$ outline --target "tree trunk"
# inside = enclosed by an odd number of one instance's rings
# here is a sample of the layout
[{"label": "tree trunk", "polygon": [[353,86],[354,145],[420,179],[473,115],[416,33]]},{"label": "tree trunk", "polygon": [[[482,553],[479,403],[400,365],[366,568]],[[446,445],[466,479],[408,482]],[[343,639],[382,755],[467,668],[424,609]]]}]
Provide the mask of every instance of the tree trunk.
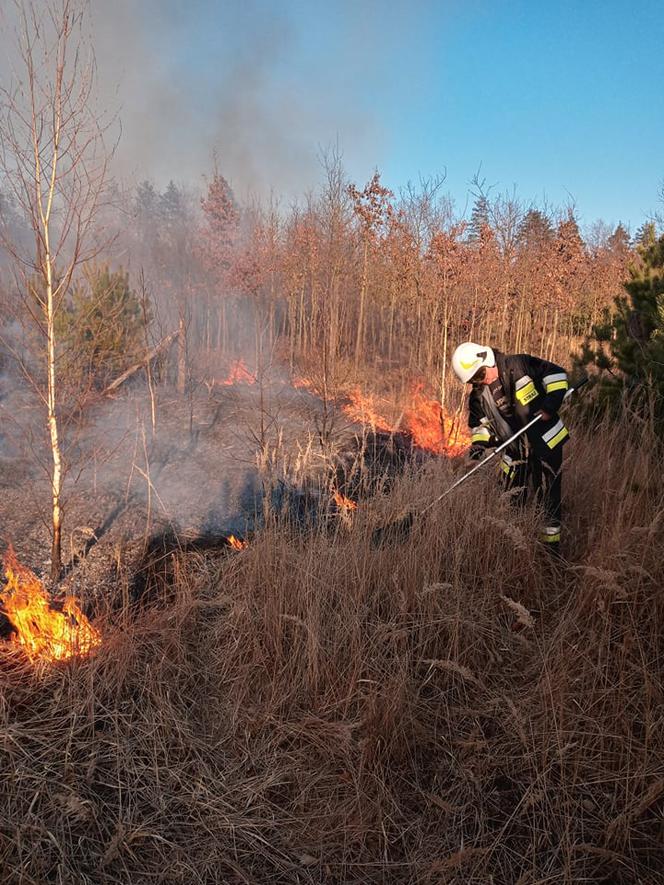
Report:
[{"label": "tree trunk", "polygon": [[162,339],[157,345],[147,352],[145,358],[134,364],[126,370],[102,391],[102,395],[107,395],[111,393],[124,383],[130,377],[146,365],[148,366],[155,358],[167,349],[180,332],[174,332]]},{"label": "tree trunk", "polygon": [[[47,399],[48,424],[53,467],[51,478],[52,514],[51,580],[57,581],[62,569],[61,546],[62,516],[61,500],[62,480],[62,457],[59,438],[59,431],[56,410],[56,383],[54,317],[55,312],[51,258],[47,251],[45,260],[47,275]],[[48,229],[44,235],[48,244]]]},{"label": "tree trunk", "polygon": [[[62,489],[62,456],[56,407],[57,398],[56,371],[55,306],[53,267],[53,257],[51,253],[51,236],[50,219],[55,189],[55,176],[58,166],[59,122],[54,140],[53,159],[53,171],[49,187],[46,211],[41,210],[41,221],[44,250],[43,270],[45,270],[46,297],[47,371],[47,418],[53,467],[51,476],[52,522],[51,577],[54,582],[59,579],[62,568],[61,543],[62,523],[61,493]],[[38,162],[35,167],[39,169]]]},{"label": "tree trunk", "polygon": [[305,312],[305,288],[306,284],[303,280],[300,292],[299,312],[298,321],[298,355],[301,356],[306,353],[306,335]]},{"label": "tree trunk", "polygon": [[554,316],[553,329],[552,333],[548,359],[552,361],[554,354],[557,342],[557,336],[559,315],[559,311],[557,307],[555,309]]},{"label": "tree trunk", "polygon": [[393,355],[394,322],[395,320],[395,301],[396,303],[395,287],[392,282],[390,289],[390,303],[389,318],[388,341],[388,361],[391,366]]},{"label": "tree trunk", "polygon": [[355,369],[357,370],[362,349],[364,333],[364,320],[368,270],[368,240],[365,236],[363,256],[363,265],[360,292],[359,311],[355,349]]},{"label": "tree trunk", "polygon": [[442,353],[441,383],[440,392],[440,401],[442,413],[444,412],[446,403],[446,381],[447,361],[448,339],[448,324],[449,320],[448,299],[447,291],[445,291],[444,309],[443,316],[443,330]]},{"label": "tree trunk", "polygon": [[177,389],[179,394],[184,394],[186,387],[187,364],[186,341],[186,333],[184,313],[180,307],[178,329],[178,352],[177,375]]}]

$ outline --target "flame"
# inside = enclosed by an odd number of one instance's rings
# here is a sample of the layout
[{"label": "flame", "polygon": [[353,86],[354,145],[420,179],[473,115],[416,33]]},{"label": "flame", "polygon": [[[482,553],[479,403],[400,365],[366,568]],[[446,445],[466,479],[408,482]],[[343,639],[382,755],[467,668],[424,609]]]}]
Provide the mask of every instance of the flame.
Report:
[{"label": "flame", "polygon": [[8,583],[0,595],[0,602],[15,631],[10,641],[22,645],[31,661],[45,660],[51,662],[67,659],[73,656],[86,654],[101,643],[101,634],[88,620],[72,597],[66,597],[61,611],[53,609],[43,584],[32,571],[20,564],[11,546],[4,557],[5,573]]},{"label": "flame", "polygon": [[[370,425],[374,431],[393,433],[399,430],[411,436],[414,446],[436,454],[452,457],[463,453],[471,443],[470,433],[457,416],[450,414],[442,408],[439,401],[428,397],[423,393],[425,386],[422,380],[413,384],[405,402],[395,405],[373,394],[362,391],[358,385],[346,391],[341,409],[353,422]],[[317,394],[316,387],[307,376],[298,376],[293,379],[293,387],[305,388]],[[401,415],[392,421],[385,414],[396,413],[396,408],[400,409]]]},{"label": "flame", "polygon": [[470,433],[466,428],[462,428],[458,419],[445,412],[438,401],[427,397],[422,392],[422,385],[418,385],[412,392],[412,406],[404,412],[403,422],[415,445],[420,448],[441,455],[453,456],[462,453],[471,443]]},{"label": "flame", "polygon": [[375,429],[389,432],[393,432],[395,428],[392,422],[390,422],[377,411],[377,407],[376,397],[370,394],[363,393],[358,386],[348,392],[349,403],[343,406],[344,413],[352,420],[360,423],[369,424]]},{"label": "flame", "polygon": [[249,371],[244,361],[240,359],[232,363],[228,377],[220,383],[225,386],[231,386],[239,383],[252,384],[256,383],[256,376]]},{"label": "flame", "polygon": [[335,491],[332,496],[333,499],[336,505],[341,508],[352,511],[357,510],[357,502],[345,496],[341,492]]},{"label": "flame", "polygon": [[439,455],[453,456],[462,453],[471,443],[469,431],[461,426],[457,418],[445,412],[438,401],[423,395],[423,384],[419,383],[413,387],[409,400],[403,408],[401,419],[396,422],[391,422],[382,414],[383,410],[378,399],[370,394],[364,393],[357,387],[349,392],[350,401],[342,410],[354,421],[371,425],[374,429],[393,433],[397,428],[410,435],[415,446]]},{"label": "flame", "polygon": [[237,550],[242,550],[248,547],[249,542],[248,541],[237,538],[232,534],[225,538],[231,548]]}]

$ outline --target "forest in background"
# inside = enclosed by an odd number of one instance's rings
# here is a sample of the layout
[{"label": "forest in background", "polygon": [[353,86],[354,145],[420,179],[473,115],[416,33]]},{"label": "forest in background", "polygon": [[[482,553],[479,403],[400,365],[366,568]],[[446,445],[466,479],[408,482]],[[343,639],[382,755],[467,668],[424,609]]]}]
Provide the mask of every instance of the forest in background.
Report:
[{"label": "forest in background", "polygon": [[[363,369],[396,370],[425,377],[445,405],[450,396],[449,360],[455,345],[463,340],[486,341],[506,351],[537,353],[565,364],[620,294],[638,255],[634,247],[655,240],[655,224],[647,221],[632,239],[622,224],[613,229],[599,221],[582,237],[573,208],[552,209],[529,206],[513,194],[495,194],[475,179],[475,199],[467,220],[460,217],[441,179],[421,182],[394,195],[382,185],[378,172],[362,187],[347,181],[339,155],[323,157],[323,184],[297,206],[240,206],[222,173],[213,171],[202,197],[171,182],[163,191],[147,180],[127,192],[111,187],[98,222],[107,237],[108,250],[97,258],[126,277],[136,316],[128,321],[126,311],[109,311],[119,325],[115,349],[125,348],[128,363],[136,352],[128,339],[143,340],[137,319],[140,294],[151,303],[143,315],[152,343],[174,329],[181,332],[176,371],[181,392],[199,374],[214,373],[218,357],[248,356],[255,365],[257,340],[263,353],[290,370],[322,361],[330,378],[361,374]],[[109,297],[110,283],[90,281],[90,270],[81,308],[73,310],[74,294],[66,299],[74,323]],[[28,235],[7,194],[1,202],[19,237]],[[22,306],[9,275],[4,273],[4,305]],[[63,366],[69,374],[77,354],[67,353]],[[99,373],[103,367],[87,359],[89,374]],[[123,356],[115,353],[119,370]]]}]

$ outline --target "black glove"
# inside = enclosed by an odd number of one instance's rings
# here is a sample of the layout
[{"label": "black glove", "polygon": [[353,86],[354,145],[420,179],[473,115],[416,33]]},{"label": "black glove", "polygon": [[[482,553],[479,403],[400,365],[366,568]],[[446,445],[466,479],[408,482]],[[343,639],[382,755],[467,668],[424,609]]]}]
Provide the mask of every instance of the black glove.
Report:
[{"label": "black glove", "polygon": [[486,448],[482,446],[476,445],[471,445],[468,451],[467,456],[469,459],[474,461],[483,459],[486,453]]}]

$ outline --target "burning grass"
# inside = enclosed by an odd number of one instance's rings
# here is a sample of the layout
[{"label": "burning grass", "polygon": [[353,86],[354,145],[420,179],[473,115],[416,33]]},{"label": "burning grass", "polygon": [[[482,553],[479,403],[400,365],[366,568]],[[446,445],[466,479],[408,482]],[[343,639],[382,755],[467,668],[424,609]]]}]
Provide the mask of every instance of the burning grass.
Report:
[{"label": "burning grass", "polygon": [[423,392],[423,383],[414,384],[411,391],[401,405],[401,414],[392,422],[383,415],[387,404],[382,405],[378,398],[355,387],[348,392],[348,402],[342,410],[353,421],[368,425],[373,429],[390,433],[401,431],[410,436],[415,447],[434,454],[451,457],[463,453],[470,444],[470,436],[466,427],[462,425],[459,416],[448,415],[437,400],[427,397]]},{"label": "burning grass", "polygon": [[0,604],[13,629],[11,640],[22,648],[33,663],[50,663],[89,653],[101,643],[101,634],[89,621],[72,596],[65,597],[60,611],[53,606],[42,583],[34,573],[19,563],[11,546],[4,558],[5,572],[7,583],[0,595]]},{"label": "burning grass", "polygon": [[332,499],[338,508],[347,511],[356,511],[358,506],[357,502],[338,491],[334,491],[332,495]]},{"label": "burning grass", "polygon": [[[425,383],[421,380],[411,381],[408,393],[386,398],[357,385],[349,386],[340,383],[335,395],[342,412],[353,422],[364,426],[372,431],[391,435],[400,434],[407,436],[414,447],[425,452],[450,457],[462,454],[471,444],[470,434],[460,413],[452,414],[442,408],[440,402],[425,394]],[[293,386],[297,389],[306,389],[320,397],[323,392],[329,395],[326,385],[316,378],[302,375],[294,379]]]},{"label": "burning grass", "polygon": [[255,384],[256,380],[256,376],[249,370],[242,359],[233,362],[230,368],[228,375],[224,380],[219,383],[223,386],[233,386],[237,384]]},{"label": "burning grass", "polygon": [[[566,479],[570,564],[552,562],[536,543],[536,513],[513,514],[488,477],[452,497],[418,524],[406,543],[374,550],[369,538],[377,516],[363,503],[348,530],[306,536],[267,528],[239,555],[189,554],[172,573],[172,606],[115,613],[95,654],[39,673],[19,667],[8,643],[0,659],[0,723],[4,768],[0,845],[3,882],[314,883],[384,882],[421,883],[661,882],[664,784],[664,661],[662,650],[664,565],[659,544],[664,510],[661,452],[655,439],[632,439],[618,426],[575,437]],[[454,468],[443,460],[402,481],[381,504],[384,518],[445,488]]]}]

